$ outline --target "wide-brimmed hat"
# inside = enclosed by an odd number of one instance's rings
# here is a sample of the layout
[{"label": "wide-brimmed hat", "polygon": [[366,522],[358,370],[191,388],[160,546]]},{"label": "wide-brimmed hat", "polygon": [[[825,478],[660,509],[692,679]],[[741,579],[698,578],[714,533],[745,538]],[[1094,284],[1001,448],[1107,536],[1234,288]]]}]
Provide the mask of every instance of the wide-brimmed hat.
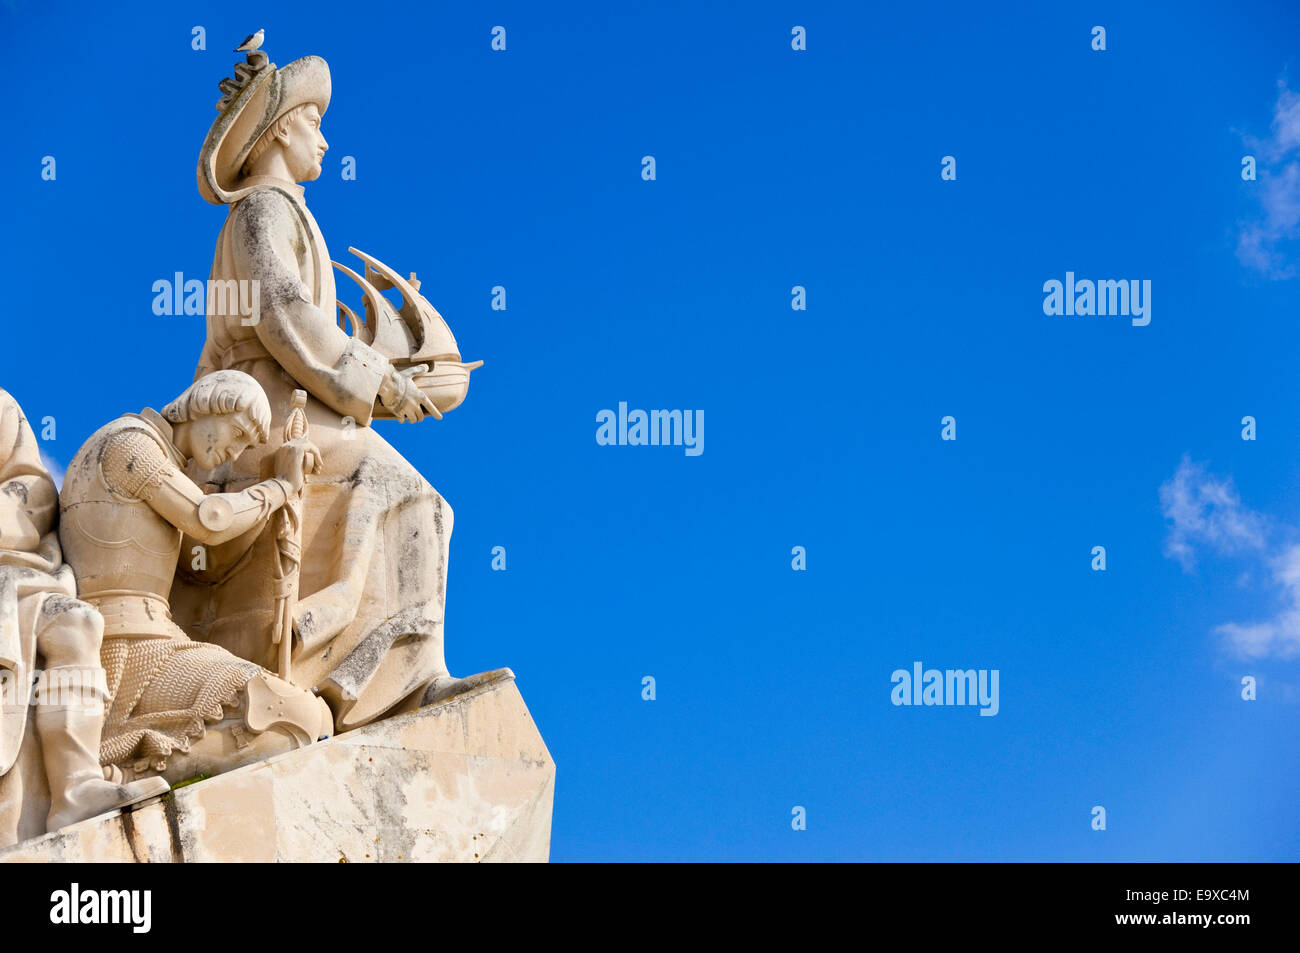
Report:
[{"label": "wide-brimmed hat", "polygon": [[197,172],[198,188],[203,198],[214,205],[229,204],[241,198],[249,190],[241,188],[242,166],[259,138],[278,119],[294,108],[309,103],[315,104],[323,116],[331,98],[331,79],[327,61],[317,56],[308,56],[291,62],[281,69],[269,61],[265,53],[254,51],[247,54],[247,62],[235,64],[235,79],[226,79],[218,84],[224,95],[217,105],[219,114],[207,134],[200,153]]}]

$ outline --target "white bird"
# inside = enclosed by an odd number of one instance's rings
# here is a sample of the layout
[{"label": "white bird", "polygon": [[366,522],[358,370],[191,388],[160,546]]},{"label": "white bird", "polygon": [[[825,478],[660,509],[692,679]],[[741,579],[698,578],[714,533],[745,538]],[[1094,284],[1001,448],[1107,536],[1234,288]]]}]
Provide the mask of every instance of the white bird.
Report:
[{"label": "white bird", "polygon": [[240,45],[235,48],[234,52],[249,52],[258,50],[263,42],[264,38],[264,28],[259,30],[245,38]]}]

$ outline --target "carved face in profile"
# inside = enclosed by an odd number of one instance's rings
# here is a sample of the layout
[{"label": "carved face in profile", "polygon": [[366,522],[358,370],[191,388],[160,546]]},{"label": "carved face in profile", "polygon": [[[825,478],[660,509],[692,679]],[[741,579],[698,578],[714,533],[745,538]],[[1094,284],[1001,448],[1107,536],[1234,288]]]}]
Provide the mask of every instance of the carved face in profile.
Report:
[{"label": "carved face in profile", "polygon": [[246,412],[196,417],[190,424],[190,446],[193,458],[203,470],[211,470],[224,463],[235,459],[251,446],[259,442],[255,430]]},{"label": "carved face in profile", "polygon": [[279,137],[287,167],[295,182],[313,181],[321,175],[323,157],[329,146],[321,132],[321,114],[316,104],[309,104],[296,111],[286,133]]}]

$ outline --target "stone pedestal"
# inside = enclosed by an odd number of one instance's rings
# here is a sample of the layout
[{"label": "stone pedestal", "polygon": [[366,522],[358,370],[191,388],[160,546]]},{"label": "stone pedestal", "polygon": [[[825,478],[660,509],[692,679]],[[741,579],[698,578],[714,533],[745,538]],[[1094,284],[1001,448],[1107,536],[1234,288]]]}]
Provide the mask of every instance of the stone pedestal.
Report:
[{"label": "stone pedestal", "polygon": [[130,811],[103,815],[0,851],[0,862],[318,862],[547,861],[556,769],[512,679],[490,683],[446,702],[358,729],[298,751],[179,788]]}]

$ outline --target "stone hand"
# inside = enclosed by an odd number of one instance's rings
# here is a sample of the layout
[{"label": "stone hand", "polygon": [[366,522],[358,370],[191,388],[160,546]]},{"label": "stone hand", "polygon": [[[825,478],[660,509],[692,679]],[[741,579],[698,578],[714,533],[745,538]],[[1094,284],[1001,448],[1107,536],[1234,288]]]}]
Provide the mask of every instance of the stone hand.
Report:
[{"label": "stone hand", "polygon": [[412,378],[428,371],[428,365],[423,364],[412,367],[392,370],[381,386],[379,396],[382,403],[401,422],[418,422],[430,414],[440,420],[442,416],[430,397],[423,393],[415,383]]},{"label": "stone hand", "polygon": [[304,438],[300,438],[283,443],[275,452],[275,470],[278,476],[291,484],[295,492],[300,491],[304,485],[306,474],[319,472],[321,465],[320,451],[309,441]]}]

